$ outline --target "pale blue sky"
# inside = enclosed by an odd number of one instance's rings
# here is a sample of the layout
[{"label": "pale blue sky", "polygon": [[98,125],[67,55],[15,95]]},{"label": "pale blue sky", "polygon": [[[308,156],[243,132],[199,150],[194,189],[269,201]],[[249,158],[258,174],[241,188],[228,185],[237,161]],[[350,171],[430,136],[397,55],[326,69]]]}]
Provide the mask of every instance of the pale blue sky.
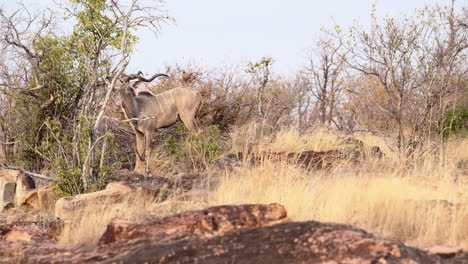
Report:
[{"label": "pale blue sky", "polygon": [[[147,73],[162,71],[166,65],[178,63],[183,65],[191,61],[203,65],[212,66],[225,64],[244,65],[249,61],[254,61],[264,56],[272,56],[275,60],[275,72],[283,74],[291,75],[307,62],[308,54],[321,33],[321,26],[330,27],[336,23],[345,27],[353,24],[354,19],[365,25],[369,23],[370,11],[375,0],[330,0],[326,1],[298,0],[166,0],[166,7],[169,15],[178,21],[174,24],[164,25],[157,39],[151,32],[139,32],[141,39],[127,72],[142,70]],[[450,0],[377,0],[377,10],[380,17],[386,14],[398,16],[402,13],[410,13],[416,8],[422,8],[427,4],[439,2],[448,5]],[[8,0],[1,0],[8,8],[13,8],[16,1]],[[38,4],[42,6],[53,1],[36,1],[24,1]],[[468,0],[459,0],[457,4],[466,6]]]},{"label": "pale blue sky", "polygon": [[[275,60],[275,69],[278,73],[293,74],[302,65],[306,63],[309,51],[320,36],[320,27],[325,26],[331,26],[335,23],[345,26],[350,25],[357,19],[361,23],[369,23],[370,13],[374,0],[329,0],[323,1],[301,0],[167,0],[167,8],[170,15],[176,18],[177,24],[164,26],[158,40],[153,39],[151,35],[143,37],[129,69],[136,70],[141,68],[147,71],[154,69],[162,69],[162,65],[187,62],[191,60],[208,65],[231,64],[244,65],[251,60],[257,60],[263,56],[272,56]],[[395,15],[421,8],[427,4],[437,2],[428,0],[377,0],[377,12],[381,16],[387,13]]]}]

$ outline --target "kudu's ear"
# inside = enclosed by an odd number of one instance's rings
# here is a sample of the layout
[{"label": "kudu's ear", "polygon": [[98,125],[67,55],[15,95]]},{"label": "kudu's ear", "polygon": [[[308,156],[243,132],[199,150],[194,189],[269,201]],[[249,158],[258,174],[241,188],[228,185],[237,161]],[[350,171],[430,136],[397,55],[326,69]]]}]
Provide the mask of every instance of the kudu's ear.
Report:
[{"label": "kudu's ear", "polygon": [[142,84],[144,82],[140,81],[137,81],[130,84],[133,88],[139,88]]}]

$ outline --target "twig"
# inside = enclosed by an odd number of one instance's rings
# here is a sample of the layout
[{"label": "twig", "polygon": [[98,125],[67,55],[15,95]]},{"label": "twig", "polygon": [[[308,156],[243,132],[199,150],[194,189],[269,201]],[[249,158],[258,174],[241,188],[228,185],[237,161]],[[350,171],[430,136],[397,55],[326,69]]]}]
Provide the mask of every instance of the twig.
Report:
[{"label": "twig", "polygon": [[27,171],[19,167],[7,165],[5,164],[0,164],[0,168],[1,167],[14,170],[18,170],[25,174],[29,175],[29,176],[41,179],[55,182],[59,182],[61,180],[54,179],[50,177],[43,175]]},{"label": "twig", "polygon": [[13,145],[19,142],[20,141],[16,141],[6,142],[0,141],[0,144],[3,145]]},{"label": "twig", "polygon": [[120,122],[125,123],[131,122],[134,121],[142,121],[155,119],[158,117],[152,116],[154,117],[149,117],[135,118],[125,119],[123,120],[111,117],[105,116],[103,118]]}]

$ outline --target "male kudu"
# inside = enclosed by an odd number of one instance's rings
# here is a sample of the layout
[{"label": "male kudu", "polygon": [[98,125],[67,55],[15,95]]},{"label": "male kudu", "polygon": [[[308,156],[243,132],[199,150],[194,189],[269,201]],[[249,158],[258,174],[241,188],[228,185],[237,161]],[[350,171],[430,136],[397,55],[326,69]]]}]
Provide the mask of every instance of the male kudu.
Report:
[{"label": "male kudu", "polygon": [[[195,120],[195,116],[201,105],[201,96],[199,92],[189,87],[178,87],[158,94],[154,94],[148,91],[136,92],[135,87],[141,82],[150,82],[158,77],[169,77],[164,74],[155,74],[151,78],[147,79],[138,74],[124,75],[120,79],[116,87],[121,98],[123,109],[127,119],[131,120],[131,125],[136,135],[136,157],[135,172],[140,173],[145,173],[149,172],[149,166],[148,162],[151,152],[151,139],[153,135],[160,128],[165,128],[174,124],[180,119],[188,129],[198,134],[200,131]],[[129,82],[134,79],[140,80],[132,83]]]}]

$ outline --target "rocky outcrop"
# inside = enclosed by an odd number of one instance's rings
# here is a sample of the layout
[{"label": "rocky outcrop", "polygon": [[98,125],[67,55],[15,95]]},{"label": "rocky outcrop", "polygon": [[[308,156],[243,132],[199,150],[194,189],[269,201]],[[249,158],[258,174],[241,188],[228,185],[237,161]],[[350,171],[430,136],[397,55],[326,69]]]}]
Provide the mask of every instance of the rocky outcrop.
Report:
[{"label": "rocky outcrop", "polygon": [[55,216],[65,222],[66,224],[76,222],[77,218],[83,216],[104,211],[106,208],[114,206],[134,206],[135,203],[139,203],[138,206],[143,210],[147,209],[157,198],[159,194],[159,191],[141,186],[137,186],[122,182],[114,182],[107,185],[105,190],[101,191],[62,198],[57,201],[55,207]]},{"label": "rocky outcrop", "polygon": [[200,183],[204,179],[200,174],[192,173],[184,173],[170,177],[171,178],[154,175],[150,177],[130,171],[126,170],[121,170],[118,177],[120,181],[124,181],[130,184],[138,186],[143,186],[154,189],[179,190],[184,191],[188,191],[192,189],[196,185]]},{"label": "rocky outcrop", "polygon": [[26,195],[30,192],[35,190],[36,189],[36,185],[34,181],[30,176],[23,174],[19,174],[16,181],[15,199],[15,203],[16,207],[21,205],[21,201],[25,195]]},{"label": "rocky outcrop", "polygon": [[348,225],[330,224],[311,221],[296,223],[287,223],[257,228],[233,230],[222,235],[210,237],[200,237],[196,236],[185,239],[178,239],[170,241],[161,241],[160,237],[153,235],[102,245],[94,249],[72,248],[51,243],[39,243],[32,241],[6,241],[0,244],[0,261],[13,259],[17,262],[26,263],[421,263],[466,263],[468,257],[462,253],[450,258],[445,258],[427,251],[407,246],[399,242],[378,238],[360,229],[354,228]]},{"label": "rocky outcrop", "polygon": [[[39,191],[36,188],[36,183],[29,175],[25,174],[23,170],[17,169],[11,169],[1,166],[0,167],[0,213],[5,209],[10,208],[15,206],[18,207],[22,206],[26,196],[30,197],[32,192]],[[40,209],[44,209],[39,206],[33,208]]]},{"label": "rocky outcrop", "polygon": [[94,251],[86,254],[86,261],[96,259],[100,256],[109,256],[109,248],[116,254],[104,260],[108,263],[120,261],[124,263],[134,262],[171,263],[310,263],[440,263],[444,261],[441,257],[416,248],[408,247],[398,242],[377,238],[361,229],[357,229],[347,225],[327,224],[311,221],[299,223],[289,223],[253,229],[243,229],[235,230],[224,235],[210,238],[194,238],[171,243],[160,243],[152,238],[138,239],[111,244],[107,247],[101,247]]},{"label": "rocky outcrop", "polygon": [[109,224],[99,243],[100,244],[106,244],[138,238],[156,236],[161,241],[173,241],[185,238],[190,238],[195,236],[202,237],[210,237],[217,236],[236,229],[257,228],[282,223],[289,222],[285,208],[281,205],[277,204],[271,204],[269,205],[254,205],[222,206],[212,207],[204,210],[190,211],[164,218],[159,221],[147,224],[141,224],[125,221],[115,221]]},{"label": "rocky outcrop", "polygon": [[285,160],[286,162],[299,164],[304,167],[312,169],[324,169],[329,168],[338,163],[344,162],[349,160],[349,157],[342,152],[337,150],[331,150],[329,151],[314,151],[292,152],[275,152],[267,154],[270,160],[276,161],[280,161]]},{"label": "rocky outcrop", "polygon": [[29,192],[22,196],[19,202],[19,206],[23,206],[33,208],[39,210],[50,211],[54,210],[55,206],[55,202],[57,201],[58,197],[54,191],[52,187],[40,187],[42,188],[35,189]]},{"label": "rocky outcrop", "polygon": [[16,179],[13,178],[8,176],[0,176],[0,214],[4,210],[14,206],[15,198],[16,183]]},{"label": "rocky outcrop", "polygon": [[[349,161],[350,159],[348,155],[338,150],[332,150],[328,151],[314,151],[292,152],[270,152],[252,153],[249,155],[247,160],[253,165],[257,165],[267,160],[274,162],[279,162],[284,161],[288,163],[298,164],[307,169],[325,169],[342,162]],[[239,166],[244,159],[244,153],[238,153],[236,154],[228,154],[223,159],[223,163],[227,164],[230,166],[235,162],[237,162]]]},{"label": "rocky outcrop", "polygon": [[339,145],[342,145],[339,149],[324,151],[313,151],[313,150],[298,152],[289,152],[283,151],[275,152],[269,151],[257,153],[255,151],[250,153],[246,156],[244,153],[228,154],[221,158],[217,162],[220,167],[227,167],[240,166],[242,161],[246,159],[253,165],[257,165],[267,160],[275,162],[282,162],[282,161],[293,164],[298,164],[307,169],[327,169],[340,164],[347,163],[356,164],[370,158],[381,158],[385,155],[378,146],[369,146],[357,139],[350,137],[339,138]]}]

